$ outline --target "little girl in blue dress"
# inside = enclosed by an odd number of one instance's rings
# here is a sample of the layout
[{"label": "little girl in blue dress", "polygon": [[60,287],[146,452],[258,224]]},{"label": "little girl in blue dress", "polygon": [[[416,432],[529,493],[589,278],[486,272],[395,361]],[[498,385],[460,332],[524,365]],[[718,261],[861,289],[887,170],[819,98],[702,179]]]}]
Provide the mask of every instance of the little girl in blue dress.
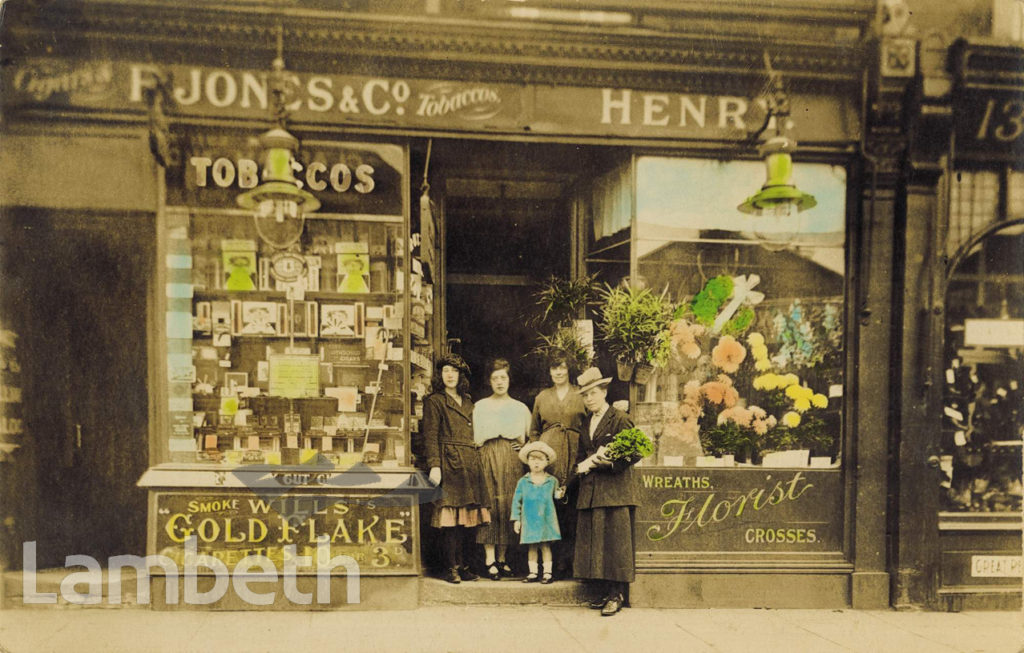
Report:
[{"label": "little girl in blue dress", "polygon": [[[527,546],[529,573],[524,582],[540,582],[547,584],[552,582],[552,556],[550,542],[561,540],[554,499],[561,498],[562,492],[555,477],[544,470],[557,458],[554,450],[547,444],[541,441],[527,443],[519,450],[519,457],[531,470],[518,481],[513,498],[511,518],[514,522],[514,531],[520,535],[520,543]],[[543,576],[538,575],[538,550],[540,550],[543,562]]]}]

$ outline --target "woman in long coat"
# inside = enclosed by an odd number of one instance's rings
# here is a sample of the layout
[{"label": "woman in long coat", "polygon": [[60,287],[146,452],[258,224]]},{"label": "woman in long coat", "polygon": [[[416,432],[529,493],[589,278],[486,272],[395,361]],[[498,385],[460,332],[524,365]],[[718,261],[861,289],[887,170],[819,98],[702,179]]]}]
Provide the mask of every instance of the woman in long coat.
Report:
[{"label": "woman in long coat", "polygon": [[606,593],[601,599],[590,604],[591,608],[599,608],[605,616],[613,615],[621,609],[628,595],[628,586],[635,578],[635,544],[634,537],[635,515],[638,498],[633,466],[639,459],[611,461],[599,449],[609,444],[619,432],[634,425],[628,415],[607,404],[606,397],[610,378],[603,378],[598,368],[591,368],[578,377],[580,392],[590,415],[580,441],[580,450],[576,470],[579,475],[574,570],[577,577],[602,582]]},{"label": "woman in long coat", "polygon": [[549,470],[565,493],[563,499],[556,501],[556,508],[562,540],[555,545],[555,574],[560,577],[570,576],[572,572],[573,543],[576,524],[576,510],[575,506],[577,485],[571,482],[575,473],[574,469],[579,448],[579,441],[586,415],[583,401],[577,389],[570,381],[569,359],[564,353],[556,352],[549,355],[548,364],[552,386],[541,391],[534,400],[530,432],[531,441],[539,440],[550,446],[556,454],[556,460]]},{"label": "woman in long coat", "polygon": [[443,579],[452,583],[479,578],[465,563],[463,555],[463,542],[467,537],[467,531],[489,521],[491,517],[483,504],[485,495],[481,486],[481,464],[473,432],[473,403],[468,393],[468,367],[461,357],[449,353],[437,362],[432,383],[433,392],[424,399],[422,430],[430,481],[441,486],[442,496],[435,503],[431,525],[441,529],[446,566]]}]

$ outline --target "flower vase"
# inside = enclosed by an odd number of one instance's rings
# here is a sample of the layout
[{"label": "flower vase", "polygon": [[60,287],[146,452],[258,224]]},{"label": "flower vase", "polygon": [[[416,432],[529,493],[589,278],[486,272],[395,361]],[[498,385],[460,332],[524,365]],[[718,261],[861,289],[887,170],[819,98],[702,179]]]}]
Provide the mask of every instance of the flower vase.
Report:
[{"label": "flower vase", "polygon": [[619,380],[622,381],[628,382],[632,379],[634,370],[634,365],[632,362],[617,360],[617,375]]}]

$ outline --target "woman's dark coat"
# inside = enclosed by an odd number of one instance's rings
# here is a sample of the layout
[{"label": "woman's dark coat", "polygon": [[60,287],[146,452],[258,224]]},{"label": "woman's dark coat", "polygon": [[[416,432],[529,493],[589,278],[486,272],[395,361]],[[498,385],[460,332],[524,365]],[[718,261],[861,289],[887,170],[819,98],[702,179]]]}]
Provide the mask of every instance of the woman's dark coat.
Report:
[{"label": "woman's dark coat", "polygon": [[439,467],[441,471],[441,486],[444,496],[438,501],[437,506],[461,507],[481,505],[484,497],[481,485],[480,458],[474,441],[472,419],[474,405],[469,396],[463,395],[461,406],[445,392],[434,392],[424,399],[422,430],[428,468]]},{"label": "woman's dark coat", "polygon": [[[578,509],[586,509],[603,507],[638,506],[638,494],[633,466],[637,460],[616,460],[611,467],[597,468],[579,478],[579,493],[576,505]],[[580,436],[579,454],[577,462],[581,462],[596,452],[599,447],[608,445],[620,431],[633,427],[633,423],[628,415],[610,406],[603,416],[592,437],[589,433],[590,426],[588,418]]]}]

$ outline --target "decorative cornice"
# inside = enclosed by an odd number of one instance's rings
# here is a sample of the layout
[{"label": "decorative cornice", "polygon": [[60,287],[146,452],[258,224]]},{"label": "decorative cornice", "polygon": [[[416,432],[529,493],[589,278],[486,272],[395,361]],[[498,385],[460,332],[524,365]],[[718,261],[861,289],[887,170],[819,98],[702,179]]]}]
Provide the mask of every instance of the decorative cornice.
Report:
[{"label": "decorative cornice", "polygon": [[781,71],[791,89],[843,86],[858,82],[866,58],[862,44],[855,41],[837,42],[832,36],[850,17],[815,32],[795,31],[798,36],[766,36],[765,28],[737,36],[734,24],[726,34],[711,32],[670,33],[640,28],[604,29],[463,20],[412,19],[398,24],[369,16],[346,13],[274,16],[266,13],[243,15],[229,8],[209,9],[168,4],[87,3],[56,3],[31,16],[18,16],[10,27],[9,52],[35,55],[43,44],[49,44],[58,56],[103,51],[109,56],[240,65],[265,66],[270,59],[277,21],[283,22],[287,57],[290,69],[315,71],[334,66],[354,73],[419,75],[444,78],[457,66],[459,74],[505,82],[625,86],[656,89],[671,83],[672,91],[698,86],[707,88],[713,77],[730,78],[733,85],[756,84],[763,76],[763,50],[769,42],[774,69]]}]

